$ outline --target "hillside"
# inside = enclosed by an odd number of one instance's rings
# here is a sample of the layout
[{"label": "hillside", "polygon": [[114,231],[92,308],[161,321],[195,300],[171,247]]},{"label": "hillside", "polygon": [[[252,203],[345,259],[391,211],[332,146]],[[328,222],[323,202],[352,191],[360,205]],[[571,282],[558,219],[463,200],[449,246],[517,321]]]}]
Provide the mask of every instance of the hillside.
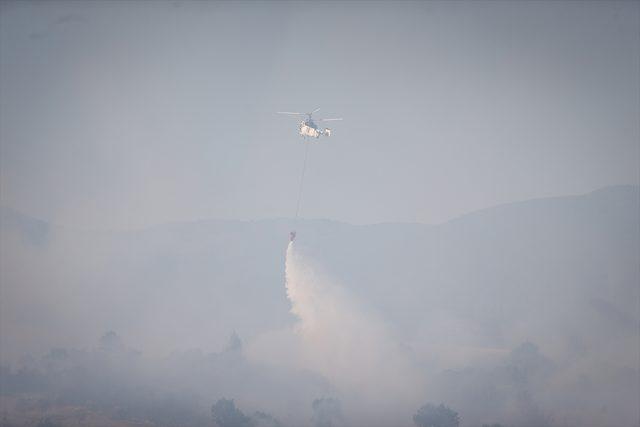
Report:
[{"label": "hillside", "polygon": [[578,196],[539,199],[499,206],[469,214],[440,225],[406,224],[383,224],[360,226],[324,220],[205,221],[169,224],[131,232],[81,231],[48,224],[3,207],[1,211],[0,268],[1,274],[0,327],[2,364],[15,364],[24,353],[43,354],[53,347],[83,347],[91,344],[106,331],[114,330],[135,349],[159,356],[194,348],[213,351],[223,348],[229,334],[236,330],[250,349],[254,340],[295,323],[284,290],[284,253],[290,229],[298,229],[297,247],[330,277],[342,285],[368,311],[385,322],[419,365],[434,375],[442,396],[480,419],[489,406],[477,407],[471,402],[478,397],[458,390],[465,383],[445,372],[468,372],[485,382],[486,367],[500,362],[522,343],[532,342],[559,373],[546,388],[556,401],[574,387],[594,391],[585,401],[606,394],[611,401],[608,411],[626,411],[625,420],[634,418],[629,401],[637,395],[640,315],[640,222],[639,187],[621,185]]}]

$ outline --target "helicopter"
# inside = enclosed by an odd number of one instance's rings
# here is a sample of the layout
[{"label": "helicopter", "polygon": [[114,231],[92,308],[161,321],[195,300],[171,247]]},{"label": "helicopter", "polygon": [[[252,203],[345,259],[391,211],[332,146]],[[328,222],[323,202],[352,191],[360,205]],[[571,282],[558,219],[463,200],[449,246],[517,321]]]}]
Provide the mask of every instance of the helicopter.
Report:
[{"label": "helicopter", "polygon": [[[320,129],[313,119],[312,115],[320,110],[320,108],[318,108],[313,111],[309,113],[289,112],[277,112],[277,114],[293,115],[300,116],[306,116],[306,119],[300,122],[299,127],[299,135],[303,137],[313,137],[317,139],[321,136],[331,136],[331,129],[328,128]],[[341,121],[343,118],[326,118],[324,119],[315,119],[319,122],[330,121]]]}]

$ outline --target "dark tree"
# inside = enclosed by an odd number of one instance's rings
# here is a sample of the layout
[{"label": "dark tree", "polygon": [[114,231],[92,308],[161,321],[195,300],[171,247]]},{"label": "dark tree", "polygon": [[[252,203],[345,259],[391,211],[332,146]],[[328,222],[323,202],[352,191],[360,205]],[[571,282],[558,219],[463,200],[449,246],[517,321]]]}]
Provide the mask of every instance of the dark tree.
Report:
[{"label": "dark tree", "polygon": [[60,424],[55,422],[49,418],[47,417],[48,418],[41,419],[39,422],[36,426],[37,427],[64,427]]},{"label": "dark tree", "polygon": [[314,427],[334,427],[336,423],[340,421],[342,417],[341,406],[339,400],[332,398],[321,398],[319,399],[315,399],[312,404],[313,414],[312,420]]},{"label": "dark tree", "polygon": [[100,344],[103,349],[113,349],[123,346],[120,337],[113,331],[109,331],[104,333],[100,339]]},{"label": "dark tree", "polygon": [[253,421],[235,406],[234,400],[222,399],[219,400],[213,405],[211,410],[213,419],[218,427],[253,427],[254,425]]},{"label": "dark tree", "polygon": [[225,349],[226,352],[236,352],[238,353],[242,351],[243,344],[238,334],[234,331],[230,337],[228,341],[227,347]]},{"label": "dark tree", "polygon": [[459,427],[459,417],[458,413],[447,407],[442,404],[437,406],[433,404],[427,404],[420,408],[413,418],[414,422],[417,427]]},{"label": "dark tree", "polygon": [[275,418],[271,415],[267,413],[260,411],[255,411],[252,418],[256,425],[256,427],[282,427],[282,424]]}]

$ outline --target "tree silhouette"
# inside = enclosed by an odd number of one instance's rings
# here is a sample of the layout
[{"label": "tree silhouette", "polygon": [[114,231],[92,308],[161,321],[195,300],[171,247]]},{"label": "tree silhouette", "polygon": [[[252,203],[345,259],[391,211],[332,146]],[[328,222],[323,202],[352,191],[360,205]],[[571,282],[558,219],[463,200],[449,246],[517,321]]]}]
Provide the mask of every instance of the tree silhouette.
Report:
[{"label": "tree silhouette", "polygon": [[339,422],[342,417],[341,406],[339,400],[332,398],[321,398],[319,399],[315,399],[312,404],[313,414],[312,420],[314,427],[334,427],[335,423]]},{"label": "tree silhouette", "polygon": [[233,399],[223,399],[218,400],[211,408],[212,416],[215,423],[218,427],[254,427],[253,421],[235,406]]},{"label": "tree silhouette", "polygon": [[414,416],[413,419],[417,427],[459,427],[459,417],[458,413],[447,407],[442,404],[437,406],[429,403],[421,407]]}]

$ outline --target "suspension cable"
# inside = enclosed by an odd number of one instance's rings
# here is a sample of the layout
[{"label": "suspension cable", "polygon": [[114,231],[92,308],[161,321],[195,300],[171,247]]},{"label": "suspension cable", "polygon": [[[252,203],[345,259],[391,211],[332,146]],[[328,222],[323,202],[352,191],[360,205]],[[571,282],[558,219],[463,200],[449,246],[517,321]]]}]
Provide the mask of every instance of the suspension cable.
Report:
[{"label": "suspension cable", "polygon": [[295,219],[297,219],[299,215],[299,213],[301,202],[303,187],[304,180],[307,162],[309,147],[310,143],[305,141],[305,150],[303,166],[300,181],[299,187],[298,198],[296,208]]}]

